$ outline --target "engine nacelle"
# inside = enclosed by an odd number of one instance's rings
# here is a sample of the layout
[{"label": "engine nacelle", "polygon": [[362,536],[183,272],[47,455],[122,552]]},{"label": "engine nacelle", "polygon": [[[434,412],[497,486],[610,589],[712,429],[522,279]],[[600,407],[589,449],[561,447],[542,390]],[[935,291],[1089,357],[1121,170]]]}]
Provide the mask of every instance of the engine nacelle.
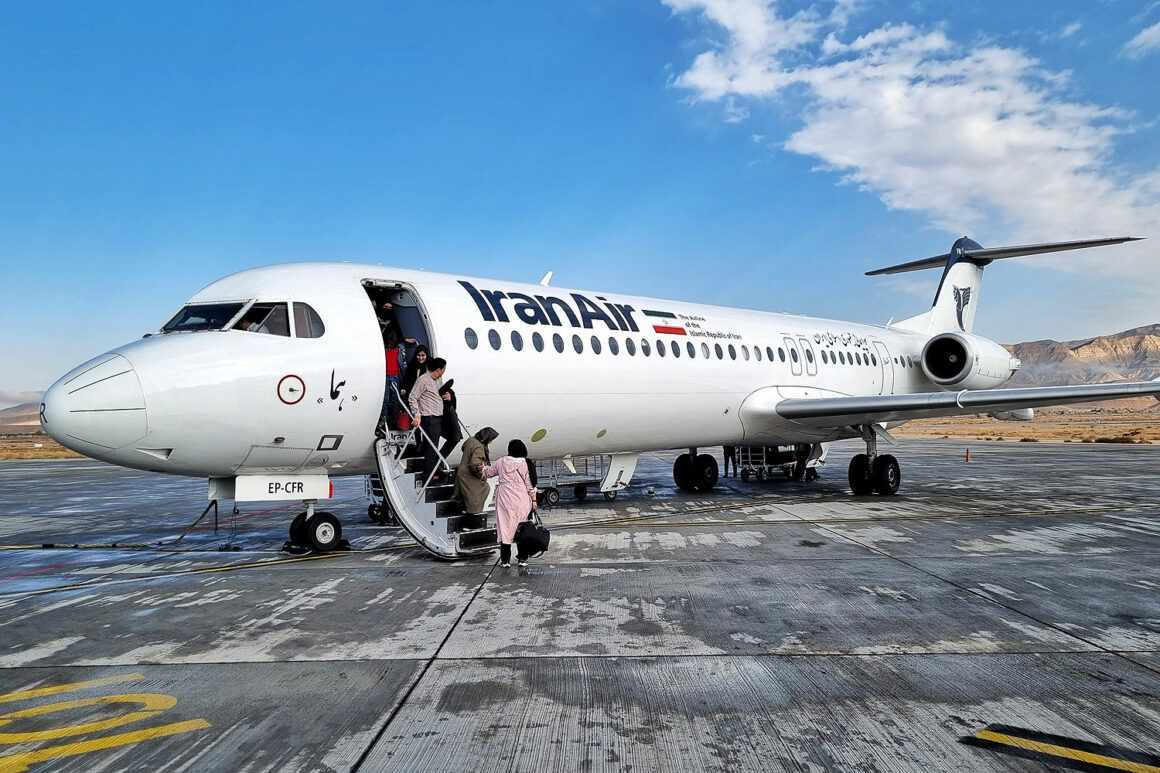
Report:
[{"label": "engine nacelle", "polygon": [[965,333],[951,332],[936,335],[925,344],[921,357],[921,366],[928,379],[945,389],[983,389],[997,387],[1010,378],[1020,365],[1019,360],[1011,355],[1004,347],[990,340]]}]

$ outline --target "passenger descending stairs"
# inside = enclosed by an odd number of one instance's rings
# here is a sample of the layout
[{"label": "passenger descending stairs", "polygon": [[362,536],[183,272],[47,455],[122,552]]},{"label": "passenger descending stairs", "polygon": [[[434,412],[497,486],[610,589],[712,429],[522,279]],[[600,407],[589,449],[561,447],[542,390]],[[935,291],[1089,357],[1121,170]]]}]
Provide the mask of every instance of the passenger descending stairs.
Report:
[{"label": "passenger descending stairs", "polygon": [[411,442],[412,435],[392,433],[392,438],[377,440],[375,449],[385,502],[403,527],[422,547],[441,559],[452,560],[488,554],[498,548],[497,528],[489,524],[488,514],[464,514],[460,503],[454,500],[454,487],[452,483],[424,486],[425,481],[422,472],[422,454],[419,446]]}]

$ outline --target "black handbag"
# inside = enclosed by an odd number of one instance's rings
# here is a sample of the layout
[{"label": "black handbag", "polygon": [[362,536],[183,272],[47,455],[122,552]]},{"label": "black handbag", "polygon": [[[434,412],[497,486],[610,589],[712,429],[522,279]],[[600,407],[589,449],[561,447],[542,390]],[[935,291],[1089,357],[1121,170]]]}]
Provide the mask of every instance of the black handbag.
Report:
[{"label": "black handbag", "polygon": [[525,557],[535,557],[546,551],[550,543],[550,531],[544,527],[536,510],[529,512],[529,518],[518,525],[514,536],[514,540],[519,550],[519,554]]}]

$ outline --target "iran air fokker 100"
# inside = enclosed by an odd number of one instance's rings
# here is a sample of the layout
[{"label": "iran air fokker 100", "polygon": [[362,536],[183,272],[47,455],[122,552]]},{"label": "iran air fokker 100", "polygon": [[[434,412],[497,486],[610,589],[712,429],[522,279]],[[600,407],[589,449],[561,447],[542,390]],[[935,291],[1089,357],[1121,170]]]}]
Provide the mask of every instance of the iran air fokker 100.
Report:
[{"label": "iran air fokker 100", "polygon": [[[718,480],[716,460],[696,449],[714,446],[789,447],[799,476],[836,439],[861,438],[866,448],[849,462],[849,483],[854,495],[893,495],[902,481],[898,460],[877,450],[893,426],[914,418],[977,414],[1027,420],[1035,407],[1160,393],[1160,382],[999,389],[1021,364],[1003,346],[972,333],[984,268],[994,260],[1132,241],[1127,237],[988,249],[963,237],[946,254],[868,272],[876,275],[941,267],[942,277],[931,309],[917,316],[880,326],[629,296],[535,285],[349,263],[300,263],[247,270],[218,280],[197,293],[160,331],[96,357],[67,373],[47,391],[41,409],[42,428],[63,445],[96,459],[132,468],[208,478],[210,500],[303,500],[306,509],[290,525],[291,542],[325,551],[341,542],[341,524],[315,506],[332,495],[332,476],[374,474],[381,480],[385,506],[428,551],[448,559],[493,551],[497,540],[486,514],[464,515],[446,487],[417,471],[426,437],[419,430],[378,432],[385,394],[384,323],[446,360],[458,390],[458,413],[468,434],[488,425],[499,430],[499,449],[512,437],[525,440],[534,459],[604,454],[610,458],[601,490],[610,493],[629,484],[639,452],[688,448],[674,462],[674,480],[684,491],[707,492]],[[444,471],[456,461],[456,451],[438,461]]]}]

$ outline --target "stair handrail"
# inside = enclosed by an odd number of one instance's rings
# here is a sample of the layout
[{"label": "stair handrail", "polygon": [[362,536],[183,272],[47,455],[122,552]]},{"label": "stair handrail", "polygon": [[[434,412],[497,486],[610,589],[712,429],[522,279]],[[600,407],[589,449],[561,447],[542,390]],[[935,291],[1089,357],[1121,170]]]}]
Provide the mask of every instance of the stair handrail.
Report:
[{"label": "stair handrail", "polygon": [[[411,420],[412,426],[411,434],[407,437],[413,437],[416,430],[421,434],[426,443],[432,447],[439,461],[446,472],[451,473],[453,468],[442,454],[439,448],[422,428],[421,423],[410,410],[408,405],[403,399],[397,385],[392,383],[391,387],[399,399],[403,409]],[[438,465],[430,471],[430,472],[418,492],[418,496],[422,498],[433,479],[435,474],[439,469]],[[401,452],[396,461],[401,460]]]}]

